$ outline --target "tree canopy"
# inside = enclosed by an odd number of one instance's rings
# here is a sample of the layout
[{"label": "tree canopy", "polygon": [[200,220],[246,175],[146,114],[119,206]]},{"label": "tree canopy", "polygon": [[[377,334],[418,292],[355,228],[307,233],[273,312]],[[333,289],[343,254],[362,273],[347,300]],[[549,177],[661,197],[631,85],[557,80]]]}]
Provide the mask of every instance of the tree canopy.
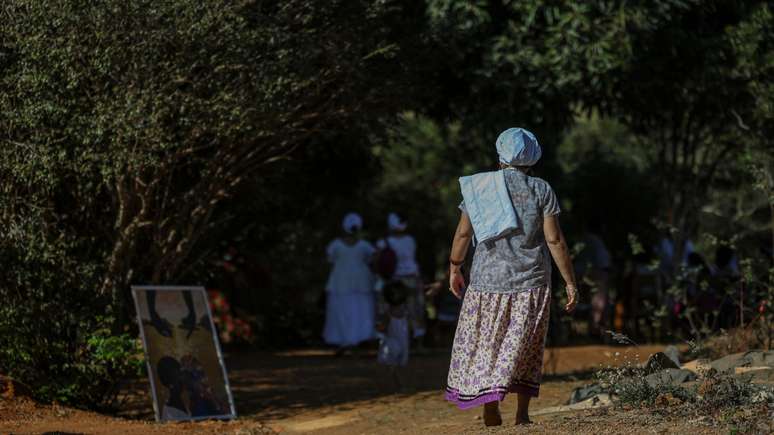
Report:
[{"label": "tree canopy", "polygon": [[277,278],[259,315],[267,317],[265,335],[285,338],[299,330],[293,312],[292,294],[319,292],[326,272],[321,252],[345,211],[357,210],[365,214],[367,235],[381,237],[387,211],[403,212],[418,238],[423,272],[430,279],[444,262],[459,200],[456,177],[493,166],[496,133],[515,124],[535,131],[546,151],[537,172],[557,187],[571,232],[592,214],[607,216],[614,251],[625,254],[628,232],[657,232],[653,220],[666,220],[677,239],[720,228],[754,240],[774,241],[774,183],[770,141],[774,106],[774,13],[770,2],[717,0],[589,1],[413,0],[166,1],[6,0],[0,7],[0,256],[4,271],[0,278],[0,369],[41,388],[39,396],[97,404],[109,387],[95,384],[80,397],[68,379],[87,379],[107,366],[100,346],[131,347],[104,337],[120,337],[128,317],[128,286],[134,283],[211,282],[214,257],[225,243],[240,243]]}]

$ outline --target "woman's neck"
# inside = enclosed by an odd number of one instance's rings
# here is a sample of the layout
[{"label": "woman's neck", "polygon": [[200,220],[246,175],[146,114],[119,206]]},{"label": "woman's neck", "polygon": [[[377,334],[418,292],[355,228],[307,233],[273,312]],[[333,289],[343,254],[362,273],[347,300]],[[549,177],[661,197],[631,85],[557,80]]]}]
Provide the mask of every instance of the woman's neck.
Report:
[{"label": "woman's neck", "polygon": [[528,174],[531,168],[527,167],[522,167],[514,166],[502,163],[500,163],[500,168],[501,170],[510,169],[515,170],[519,172],[524,174]]}]

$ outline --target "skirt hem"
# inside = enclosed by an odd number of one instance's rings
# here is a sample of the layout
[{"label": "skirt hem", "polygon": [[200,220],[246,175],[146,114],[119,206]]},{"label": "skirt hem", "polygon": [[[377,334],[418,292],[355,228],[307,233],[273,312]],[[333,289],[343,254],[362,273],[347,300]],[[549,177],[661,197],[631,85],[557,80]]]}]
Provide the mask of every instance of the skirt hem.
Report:
[{"label": "skirt hem", "polygon": [[503,401],[508,393],[524,394],[531,397],[538,397],[539,393],[539,385],[535,386],[535,384],[529,385],[520,382],[512,385],[510,387],[500,386],[492,388],[474,395],[470,395],[460,394],[460,391],[451,387],[446,387],[445,399],[454,404],[460,409],[465,410],[491,402],[498,401]]}]

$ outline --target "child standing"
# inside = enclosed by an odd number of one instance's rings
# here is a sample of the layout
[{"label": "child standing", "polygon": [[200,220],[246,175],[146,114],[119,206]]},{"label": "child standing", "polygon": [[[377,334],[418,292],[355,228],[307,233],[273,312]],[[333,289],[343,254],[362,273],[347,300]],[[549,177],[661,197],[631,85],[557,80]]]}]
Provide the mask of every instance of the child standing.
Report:
[{"label": "child standing", "polygon": [[389,307],[378,325],[380,342],[377,359],[379,363],[389,366],[397,386],[401,387],[401,381],[397,371],[397,366],[407,366],[409,351],[409,324],[406,305],[409,289],[398,280],[385,285],[383,289],[383,297]]}]

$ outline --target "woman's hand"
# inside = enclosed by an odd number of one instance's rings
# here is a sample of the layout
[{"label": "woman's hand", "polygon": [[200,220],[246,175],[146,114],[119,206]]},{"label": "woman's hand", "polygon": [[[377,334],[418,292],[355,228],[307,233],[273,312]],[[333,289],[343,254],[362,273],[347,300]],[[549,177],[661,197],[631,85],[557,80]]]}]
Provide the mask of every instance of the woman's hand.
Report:
[{"label": "woman's hand", "polygon": [[566,285],[566,289],[568,301],[565,307],[565,309],[568,313],[572,313],[577,305],[578,299],[578,293],[577,288],[573,285]]},{"label": "woman's hand", "polygon": [[459,299],[463,298],[462,297],[462,292],[465,286],[465,280],[461,270],[459,267],[452,265],[450,269],[449,290]]}]

